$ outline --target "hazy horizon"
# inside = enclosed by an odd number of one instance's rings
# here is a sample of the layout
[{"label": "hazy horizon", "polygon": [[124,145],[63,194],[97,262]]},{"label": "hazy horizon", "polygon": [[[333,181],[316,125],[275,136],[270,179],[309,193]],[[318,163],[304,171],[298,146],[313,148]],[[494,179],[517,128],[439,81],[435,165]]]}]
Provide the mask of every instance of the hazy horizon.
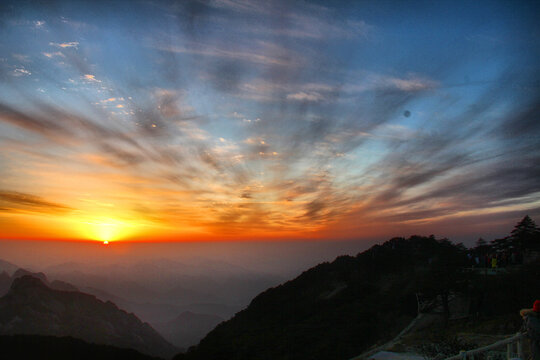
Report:
[{"label": "hazy horizon", "polygon": [[132,242],[113,242],[106,246],[99,242],[10,240],[0,240],[0,259],[11,262],[23,268],[42,271],[51,266],[72,262],[86,264],[125,264],[166,259],[190,264],[202,260],[222,261],[234,265],[245,267],[247,271],[258,271],[290,276],[294,273],[325,261],[332,261],[336,257],[342,255],[355,255],[377,242],[339,241],[319,241],[315,242],[301,241],[259,242]]},{"label": "hazy horizon", "polygon": [[[165,259],[191,263],[195,260],[204,259],[227,262],[239,266],[245,267],[247,271],[265,272],[287,277],[297,275],[301,271],[325,261],[333,261],[337,256],[346,255],[354,256],[374,245],[379,244],[394,237],[408,237],[414,235],[434,235],[438,238],[446,238],[455,243],[461,243],[470,248],[480,237],[488,241],[508,236],[515,225],[526,214],[522,216],[498,221],[498,225],[483,233],[461,234],[450,224],[440,227],[438,232],[418,233],[413,231],[381,238],[348,240],[340,239],[321,239],[285,240],[273,241],[269,240],[215,241],[112,241],[106,246],[101,241],[91,240],[84,241],[76,240],[34,240],[0,239],[0,259],[12,262],[19,266],[41,271],[47,267],[71,262],[103,264],[144,262]],[[449,233],[453,232],[455,236],[444,234],[443,229]],[[476,218],[469,219],[472,227]]]}]

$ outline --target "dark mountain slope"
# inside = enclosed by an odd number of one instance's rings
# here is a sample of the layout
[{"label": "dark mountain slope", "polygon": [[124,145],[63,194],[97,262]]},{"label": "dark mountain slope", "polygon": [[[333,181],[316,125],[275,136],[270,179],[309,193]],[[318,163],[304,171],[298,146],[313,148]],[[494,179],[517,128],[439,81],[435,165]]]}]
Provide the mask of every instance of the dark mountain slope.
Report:
[{"label": "dark mountain slope", "polygon": [[132,349],[125,349],[107,345],[103,345],[91,344],[81,340],[70,337],[40,336],[38,335],[0,335],[0,346],[2,358],[11,359],[40,360],[120,360],[124,359],[135,360],[158,360],[159,358],[149,356]]},{"label": "dark mountain slope", "polygon": [[110,302],[105,303],[88,294],[72,291],[61,291],[52,289],[47,286],[39,279],[27,275],[14,280],[8,293],[0,299],[0,334],[32,334],[62,336],[71,336],[91,342],[135,349],[144,353],[166,357],[170,356],[175,352],[175,348],[171,345],[146,323],[142,323],[136,316],[119,309],[116,305]]},{"label": "dark mountain slope", "polygon": [[428,267],[438,275],[437,281],[447,284],[450,280],[446,274],[452,274],[451,269],[464,263],[463,247],[456,246],[445,240],[437,240],[433,237],[414,236],[408,239],[395,238],[382,245],[377,245],[355,257],[346,256],[338,257],[334,262],[321,264],[305,272],[295,279],[262,293],[253,300],[247,309],[237,314],[234,318],[219,325],[203,339],[197,347],[177,357],[193,360],[212,359],[344,359],[357,355],[373,344],[393,337],[416,316],[417,306],[415,294],[421,287],[431,285],[424,275]]}]

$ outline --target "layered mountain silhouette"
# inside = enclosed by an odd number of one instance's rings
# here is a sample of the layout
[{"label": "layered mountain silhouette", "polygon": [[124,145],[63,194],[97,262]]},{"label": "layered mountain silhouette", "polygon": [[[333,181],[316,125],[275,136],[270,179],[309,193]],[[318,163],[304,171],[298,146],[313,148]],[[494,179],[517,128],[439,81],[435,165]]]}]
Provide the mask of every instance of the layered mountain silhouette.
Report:
[{"label": "layered mountain silhouette", "polygon": [[177,305],[188,305],[194,303],[217,303],[233,305],[238,304],[244,307],[259,292],[284,280],[277,276],[252,271],[229,263],[204,259],[194,259],[188,262],[183,262],[164,259],[156,259],[130,263],[121,262],[117,264],[87,264],[70,262],[48,267],[44,270],[50,277],[67,281],[83,289],[87,287],[97,288],[125,299],[139,303],[151,302],[156,303],[167,303]]},{"label": "layered mountain silhouette", "polygon": [[218,316],[207,314],[200,314],[189,311],[185,311],[171,321],[162,323],[152,323],[153,327],[169,341],[175,345],[182,348],[187,348],[197,343],[217,325],[223,321],[224,319]]},{"label": "layered mountain silhouette", "polygon": [[[18,278],[28,275],[38,278],[51,289],[65,291],[80,292],[92,295],[104,302],[112,302],[120,308],[133,313],[140,319],[151,324],[162,336],[175,345],[181,348],[187,348],[198,343],[202,338],[220,322],[230,317],[239,310],[236,306],[232,306],[216,303],[194,303],[186,305],[177,305],[157,302],[153,303],[148,302],[138,303],[97,288],[89,287],[78,287],[70,283],[59,280],[50,281],[47,275],[42,272],[33,272],[17,267],[9,262],[0,260],[2,264],[8,264],[11,275],[6,271],[0,273],[0,297],[6,294],[9,290],[13,281]],[[177,293],[171,296],[189,299],[189,290],[187,290],[187,297],[180,291],[181,287],[173,288]],[[73,266],[76,273],[76,264],[67,264]],[[185,322],[179,321],[180,317]]]},{"label": "layered mountain silhouette", "polygon": [[21,268],[19,268],[13,273],[12,278],[13,280],[24,276],[29,275],[35,278],[37,278],[44,282],[46,284],[48,284],[48,280],[46,275],[42,272],[32,272],[28,270]]},{"label": "layered mountain silhouette", "polygon": [[39,279],[45,284],[49,287],[53,289],[65,291],[79,291],[77,287],[69,283],[63,281],[57,280],[50,282],[47,277],[43,272],[31,272],[25,269],[19,268],[10,276],[6,271],[0,273],[0,296],[5,295],[9,290],[13,281],[18,278],[28,275]]},{"label": "layered mountain silhouette", "polygon": [[[169,343],[149,325],[140,321],[136,316],[119,309],[113,302],[104,302],[93,296],[76,291],[57,290],[47,286],[43,280],[32,275],[24,275],[14,279],[7,294],[0,299],[0,334],[4,335],[15,334],[29,334],[63,336],[72,336],[92,343],[110,345],[127,348],[131,348],[146,354],[168,358],[178,350]],[[64,283],[61,287],[69,287]]]}]

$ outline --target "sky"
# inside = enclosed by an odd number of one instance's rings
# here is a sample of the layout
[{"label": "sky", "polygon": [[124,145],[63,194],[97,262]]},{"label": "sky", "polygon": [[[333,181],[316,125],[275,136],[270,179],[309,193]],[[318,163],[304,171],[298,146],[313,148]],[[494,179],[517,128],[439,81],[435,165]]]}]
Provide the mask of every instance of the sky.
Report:
[{"label": "sky", "polygon": [[170,1],[135,0],[127,2],[72,1],[2,1],[0,8],[0,239],[21,240],[167,241],[306,240],[370,240],[417,234],[434,234],[455,239],[505,236],[526,213],[540,221],[540,41],[539,4],[531,1],[300,1],[200,0]]}]

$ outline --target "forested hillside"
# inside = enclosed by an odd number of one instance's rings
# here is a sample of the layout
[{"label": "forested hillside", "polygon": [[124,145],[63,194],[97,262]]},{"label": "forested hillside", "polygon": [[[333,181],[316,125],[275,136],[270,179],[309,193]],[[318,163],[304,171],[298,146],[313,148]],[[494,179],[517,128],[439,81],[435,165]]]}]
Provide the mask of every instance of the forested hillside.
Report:
[{"label": "forested hillside", "polygon": [[[352,357],[377,344],[383,343],[398,334],[418,313],[417,294],[426,299],[438,299],[442,323],[446,327],[450,320],[450,298],[460,297],[467,300],[467,316],[478,319],[509,313],[516,316],[519,309],[530,304],[540,286],[540,264],[534,259],[527,264],[521,263],[525,252],[536,249],[539,241],[536,226],[532,221],[533,231],[521,232],[525,218],[508,238],[494,240],[491,244],[483,243],[472,249],[433,236],[425,237],[395,238],[355,256],[340,256],[330,263],[323,263],[303,273],[295,279],[259,294],[247,308],[232,319],[219,325],[197,345],[184,354],[177,355],[176,359],[200,360],[205,359],[344,359]],[[520,262],[512,263],[508,260],[508,269],[494,276],[487,276],[480,266],[480,256],[488,256],[492,258],[511,259],[505,251],[518,251]]]}]

